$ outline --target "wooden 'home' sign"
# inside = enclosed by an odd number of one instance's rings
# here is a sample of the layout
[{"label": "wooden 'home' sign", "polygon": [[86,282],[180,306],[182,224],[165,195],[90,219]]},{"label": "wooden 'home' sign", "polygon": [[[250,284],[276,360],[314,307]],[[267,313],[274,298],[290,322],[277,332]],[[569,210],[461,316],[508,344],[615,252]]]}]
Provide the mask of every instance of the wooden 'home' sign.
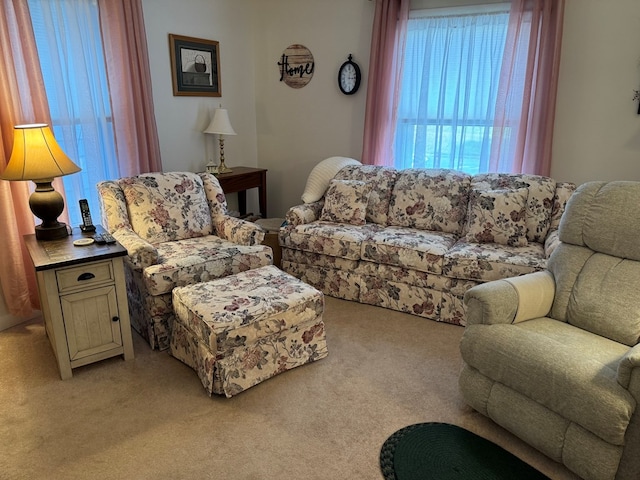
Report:
[{"label": "wooden 'home' sign", "polygon": [[293,88],[301,88],[308,84],[313,76],[315,64],[312,54],[309,49],[302,45],[294,44],[286,48],[282,54],[277,64],[279,69],[280,77],[280,81]]}]

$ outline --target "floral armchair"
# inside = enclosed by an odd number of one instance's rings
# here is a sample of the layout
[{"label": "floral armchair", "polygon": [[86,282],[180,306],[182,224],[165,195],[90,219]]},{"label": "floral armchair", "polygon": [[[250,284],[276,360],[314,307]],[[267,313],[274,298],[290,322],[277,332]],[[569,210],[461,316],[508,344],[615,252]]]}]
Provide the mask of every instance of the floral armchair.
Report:
[{"label": "floral armchair", "polygon": [[225,195],[214,175],[206,173],[170,172],[166,173],[149,173],[117,180],[100,182],[97,186],[101,202],[102,224],[128,251],[125,263],[129,307],[132,325],[148,342],[152,348],[163,350],[168,348],[174,315],[171,294],[174,287],[201,282],[272,264],[273,255],[270,247],[261,245],[265,232],[257,225],[228,215]]}]

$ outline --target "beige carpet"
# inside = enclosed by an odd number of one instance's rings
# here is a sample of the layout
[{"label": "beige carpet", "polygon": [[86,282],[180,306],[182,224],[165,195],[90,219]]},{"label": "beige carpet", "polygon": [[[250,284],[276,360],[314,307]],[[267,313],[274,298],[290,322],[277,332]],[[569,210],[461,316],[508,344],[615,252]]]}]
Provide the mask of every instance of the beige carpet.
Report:
[{"label": "beige carpet", "polygon": [[289,479],[381,479],[378,457],[382,444],[394,431],[413,423],[432,421],[456,423],[501,445],[554,479],[576,479],[560,465],[551,461],[464,405],[457,388],[457,374],[460,367],[458,343],[464,329],[382,309],[327,297],[325,317],[330,356],[320,361],[286,372],[231,399],[207,396],[194,372],[166,353],[151,351],[145,342],[134,333],[135,360],[126,363],[119,357],[76,369],[72,380],[60,381],[54,358],[41,323],[33,322],[0,332],[0,476],[1,480],[26,479]]}]

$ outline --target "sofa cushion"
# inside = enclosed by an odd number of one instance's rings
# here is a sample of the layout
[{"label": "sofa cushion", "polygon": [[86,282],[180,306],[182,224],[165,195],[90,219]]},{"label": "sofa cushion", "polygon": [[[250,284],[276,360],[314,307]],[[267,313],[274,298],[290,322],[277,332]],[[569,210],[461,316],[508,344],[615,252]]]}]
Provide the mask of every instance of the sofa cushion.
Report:
[{"label": "sofa cushion", "polygon": [[446,253],[456,242],[456,236],[449,233],[435,232],[399,227],[388,227],[383,229],[378,229],[372,233],[371,237],[364,240],[362,246],[362,259],[377,263],[398,266],[441,275],[443,260]]},{"label": "sofa cushion", "polygon": [[485,191],[473,189],[470,195],[467,217],[467,229],[466,240],[478,243],[495,243],[512,246],[527,246],[526,229],[526,209],[528,193],[528,189],[522,188],[513,190],[493,190]]},{"label": "sofa cushion", "polygon": [[511,325],[468,325],[461,342],[461,353],[465,362],[478,370],[484,375],[524,395],[614,445],[623,445],[625,431],[636,406],[633,395],[617,383],[617,365],[629,347],[547,317]]},{"label": "sofa cushion", "polygon": [[395,226],[408,227],[424,230],[452,233],[458,234],[462,231],[466,216],[470,182],[470,176],[457,171],[440,169],[408,169],[400,172],[396,181],[391,198],[388,223]]},{"label": "sofa cushion", "polygon": [[212,221],[202,181],[198,174],[187,172],[169,172],[167,173],[150,173],[133,177],[124,178],[118,181],[124,193],[132,228],[140,237],[153,244],[207,235],[212,234]]},{"label": "sofa cushion", "polygon": [[325,195],[325,202],[321,213],[320,220],[355,225],[364,225],[371,186],[363,181],[351,180],[334,180],[330,182],[329,187]]},{"label": "sofa cushion", "polygon": [[496,173],[487,173],[473,176],[471,183],[472,188],[483,190],[510,189],[527,188],[529,192],[527,203],[526,219],[527,231],[527,239],[532,242],[544,243],[551,224],[556,188],[556,181],[552,178],[536,175]]},{"label": "sofa cushion", "polygon": [[354,260],[360,259],[362,246],[362,242],[367,238],[371,229],[374,225],[367,224],[362,226],[357,226],[320,221],[300,225],[287,229],[287,235],[280,235],[280,243],[283,248],[288,248]]},{"label": "sofa cushion", "polygon": [[398,172],[392,168],[369,165],[348,165],[340,170],[334,177],[338,180],[356,180],[363,181],[371,186],[371,191],[367,208],[366,221],[386,226],[388,217],[389,203]]},{"label": "sofa cushion", "polygon": [[443,264],[443,274],[451,278],[486,282],[533,272],[546,268],[546,263],[543,245],[536,243],[531,243],[523,247],[514,247],[492,243],[481,244],[468,242],[462,238],[445,254]]},{"label": "sofa cushion", "polygon": [[213,279],[272,264],[272,253],[271,248],[263,245],[245,246],[223,240],[216,236],[208,236],[158,244],[158,264],[147,267],[143,271],[143,279],[150,295],[158,295],[169,293],[177,286],[184,286]]}]

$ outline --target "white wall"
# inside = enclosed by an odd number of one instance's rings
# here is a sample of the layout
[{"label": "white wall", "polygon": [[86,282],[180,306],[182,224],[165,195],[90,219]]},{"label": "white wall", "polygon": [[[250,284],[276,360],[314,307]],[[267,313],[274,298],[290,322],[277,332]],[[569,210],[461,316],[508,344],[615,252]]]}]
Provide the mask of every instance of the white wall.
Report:
[{"label": "white wall", "polygon": [[[310,170],[322,159],[336,155],[360,158],[361,153],[371,33],[375,4],[368,0],[326,0],[322,1],[282,0],[275,1],[253,0],[255,44],[255,81],[259,166],[268,169],[268,190],[269,216],[282,217],[289,206],[298,205]],[[315,70],[312,80],[302,89],[294,89],[281,82],[277,63],[284,50],[291,44],[301,44],[307,47],[314,56]],[[363,81],[358,92],[350,96],[343,95],[337,85],[338,69],[351,53],[363,73]]]},{"label": "white wall", "polygon": [[582,183],[593,180],[640,180],[640,117],[637,113],[638,103],[632,101],[633,89],[640,90],[640,0],[568,0],[566,5],[558,96],[554,133],[552,177]]},{"label": "white wall", "polygon": [[[220,104],[229,111],[229,117],[237,135],[225,137],[225,163],[231,167],[235,165],[257,166],[256,111],[254,80],[253,28],[251,22],[251,0],[143,0],[143,6],[152,77],[153,96],[164,171],[203,171],[209,157],[218,161],[219,153],[217,136],[202,134],[212,117],[213,112]],[[221,85],[221,97],[185,96],[173,96],[168,37],[169,33],[219,41]],[[249,197],[249,207],[257,209],[257,194]],[[233,208],[235,195],[231,195],[229,207]]]}]

